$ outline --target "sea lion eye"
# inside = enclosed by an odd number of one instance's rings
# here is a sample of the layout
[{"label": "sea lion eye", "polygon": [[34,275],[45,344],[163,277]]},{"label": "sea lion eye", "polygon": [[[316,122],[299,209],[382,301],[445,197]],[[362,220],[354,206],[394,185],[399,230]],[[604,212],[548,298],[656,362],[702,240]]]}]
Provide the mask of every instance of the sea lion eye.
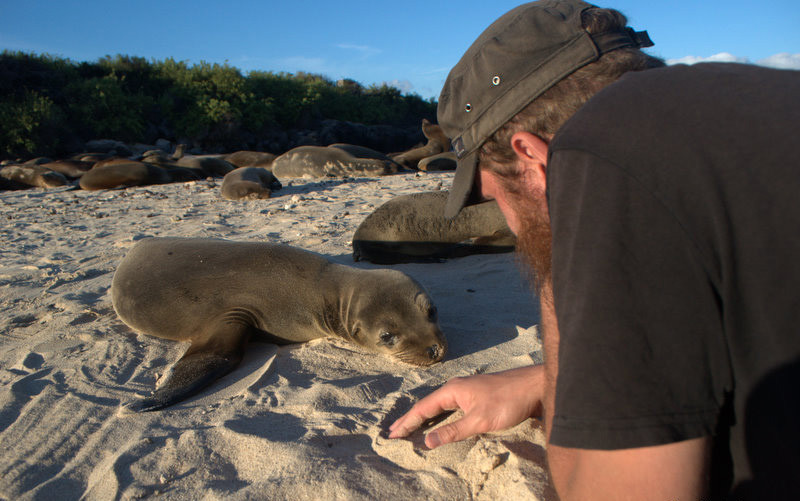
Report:
[{"label": "sea lion eye", "polygon": [[387,331],[382,331],[380,335],[380,340],[379,344],[385,345],[390,347],[395,345],[398,337],[392,334]]},{"label": "sea lion eye", "polygon": [[428,320],[431,321],[436,321],[438,314],[437,310],[435,306],[431,306],[429,310],[428,311]]}]

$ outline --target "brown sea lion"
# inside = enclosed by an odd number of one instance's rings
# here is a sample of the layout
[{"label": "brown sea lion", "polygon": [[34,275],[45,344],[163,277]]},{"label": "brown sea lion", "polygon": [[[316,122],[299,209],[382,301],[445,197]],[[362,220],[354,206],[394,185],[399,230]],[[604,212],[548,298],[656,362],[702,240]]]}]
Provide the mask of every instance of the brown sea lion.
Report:
[{"label": "brown sea lion", "polygon": [[384,264],[425,261],[433,261],[472,254],[509,252],[514,251],[516,240],[496,202],[492,201],[464,207],[455,219],[450,220],[444,217],[443,213],[447,198],[447,190],[399,196],[380,206],[359,225],[353,237],[353,257],[355,261],[363,260]]},{"label": "brown sea lion", "polygon": [[334,143],[329,145],[329,147],[342,149],[344,151],[358,158],[369,158],[382,160],[391,163],[396,171],[402,171],[403,167],[395,162],[395,161],[388,156],[382,153],[370,148],[358,145],[343,143]]},{"label": "brown sea lion", "polygon": [[451,151],[447,151],[439,154],[424,158],[418,162],[418,169],[422,171],[442,171],[455,170],[457,166],[457,157],[455,153]]},{"label": "brown sea lion", "polygon": [[229,200],[244,200],[267,199],[271,197],[271,192],[280,189],[282,186],[275,176],[267,169],[259,167],[241,167],[232,171],[225,175],[220,189],[222,197]]},{"label": "brown sea lion", "polygon": [[94,162],[90,162],[75,160],[57,160],[51,162],[40,164],[43,167],[53,171],[58,172],[68,177],[73,179],[81,177],[84,173],[92,168]]},{"label": "brown sea lion", "polygon": [[274,160],[278,156],[271,153],[243,150],[224,155],[222,158],[236,167],[264,167],[269,168]]},{"label": "brown sea lion", "polygon": [[235,169],[234,165],[215,155],[187,155],[180,158],[176,161],[177,166],[193,169],[203,174],[208,177],[223,177],[228,173]]},{"label": "brown sea lion", "polygon": [[126,187],[151,185],[194,180],[202,178],[196,172],[189,169],[166,169],[153,164],[128,160],[127,162],[114,161],[106,161],[98,163],[81,177],[79,183],[82,189],[87,190],[113,189]]},{"label": "brown sea lion", "polygon": [[0,177],[1,177],[12,183],[16,183],[30,187],[53,188],[67,185],[71,182],[62,174],[48,169],[41,165],[35,164],[8,165],[0,169]]},{"label": "brown sea lion", "polygon": [[211,239],[153,238],[139,241],[122,260],[113,277],[111,291],[113,306],[121,320],[136,331],[166,339],[192,343],[162,385],[150,397],[128,404],[129,408],[138,411],[155,410],[175,403],[193,394],[233,369],[241,361],[248,339],[258,337],[281,344],[303,342],[322,337],[338,337],[368,349],[416,365],[429,365],[442,359],[446,350],[446,341],[438,326],[436,310],[429,296],[417,282],[397,270],[364,270],[333,263],[319,255],[286,245],[258,242],[235,242]]},{"label": "brown sea lion", "polygon": [[340,146],[327,147],[315,146],[300,146],[281,155],[274,160],[271,170],[279,179],[288,178],[313,178],[336,177],[373,177],[397,173],[397,164],[389,158],[360,158],[347,151]]},{"label": "brown sea lion", "polygon": [[439,125],[430,123],[427,119],[422,119],[422,131],[428,142],[423,146],[417,147],[401,153],[397,153],[389,155],[393,160],[406,168],[416,170],[420,160],[450,150],[450,141],[444,133]]},{"label": "brown sea lion", "polygon": [[102,153],[88,152],[86,153],[79,153],[74,155],[69,159],[85,162],[95,163],[102,160],[105,160],[113,156],[107,153]]}]

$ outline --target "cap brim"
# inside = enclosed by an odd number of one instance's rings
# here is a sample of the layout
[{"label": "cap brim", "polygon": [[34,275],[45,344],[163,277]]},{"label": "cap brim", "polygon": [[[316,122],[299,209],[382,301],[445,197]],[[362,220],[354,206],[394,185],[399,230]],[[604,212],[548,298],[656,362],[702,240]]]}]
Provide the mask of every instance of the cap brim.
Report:
[{"label": "cap brim", "polygon": [[450,190],[444,211],[444,218],[451,219],[457,216],[461,208],[465,206],[473,189],[478,162],[478,153],[477,151],[464,156],[457,161],[457,167],[452,186]]}]

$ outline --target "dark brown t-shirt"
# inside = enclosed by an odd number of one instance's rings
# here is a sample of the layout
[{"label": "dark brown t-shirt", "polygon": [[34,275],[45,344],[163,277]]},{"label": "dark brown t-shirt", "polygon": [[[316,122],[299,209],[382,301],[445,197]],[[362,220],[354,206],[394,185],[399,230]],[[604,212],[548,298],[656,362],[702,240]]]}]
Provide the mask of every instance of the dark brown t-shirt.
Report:
[{"label": "dark brown t-shirt", "polygon": [[800,73],[733,64],[699,64],[630,73],[595,96],[561,128],[549,147],[548,191],[553,237],[553,272],[555,303],[561,338],[552,442],[561,446],[592,449],[618,449],[663,444],[705,436],[715,436],[713,484],[718,495],[732,487],[739,499],[796,494],[800,478],[800,296]]}]

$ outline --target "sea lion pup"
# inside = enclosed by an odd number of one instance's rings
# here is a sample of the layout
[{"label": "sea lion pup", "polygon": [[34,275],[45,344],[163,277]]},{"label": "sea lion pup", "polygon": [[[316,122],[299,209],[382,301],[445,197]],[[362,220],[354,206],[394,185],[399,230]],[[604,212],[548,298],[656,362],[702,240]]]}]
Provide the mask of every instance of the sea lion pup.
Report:
[{"label": "sea lion pup", "polygon": [[208,177],[223,177],[228,173],[235,169],[234,165],[216,155],[185,155],[175,161],[177,166],[193,169],[199,173],[201,173]]},{"label": "sea lion pup", "polygon": [[122,260],[113,277],[111,291],[113,306],[120,319],[134,330],[161,338],[191,343],[187,351],[175,364],[163,384],[149,397],[125,405],[136,411],[156,410],[183,400],[232,370],[242,358],[248,339],[258,337],[280,344],[305,342],[312,339],[334,336],[412,364],[430,365],[443,359],[447,344],[437,324],[436,310],[425,290],[410,277],[396,270],[364,270],[333,263],[319,255],[286,245],[258,242],[237,242],[213,239],[169,238],[152,238],[139,241]]},{"label": "sea lion pup", "polygon": [[148,150],[141,154],[139,161],[157,164],[165,164],[174,163],[185,155],[185,151],[188,145],[182,143],[177,145],[175,151],[171,154],[164,150],[160,149],[156,149]]},{"label": "sea lion pup", "polygon": [[67,177],[75,179],[80,177],[87,171],[91,169],[94,163],[90,162],[75,160],[57,160],[39,165],[52,171],[61,173]]},{"label": "sea lion pup", "polygon": [[85,162],[95,163],[99,161],[108,159],[112,157],[112,155],[107,153],[88,152],[84,153],[79,153],[74,155],[69,159],[73,160]]},{"label": "sea lion pup", "polygon": [[363,260],[383,264],[410,262],[438,261],[442,259],[480,253],[494,253],[514,251],[516,240],[495,201],[491,201],[464,207],[455,219],[449,220],[442,215],[447,198],[447,190],[399,196],[380,206],[359,225],[353,237],[353,257],[355,261]]},{"label": "sea lion pup", "polygon": [[397,163],[387,155],[370,148],[358,145],[343,143],[334,143],[327,146],[333,148],[338,148],[358,158],[367,158],[378,159],[390,163],[393,172],[396,172],[405,170],[403,166]]},{"label": "sea lion pup", "polygon": [[31,159],[24,162],[20,165],[29,166],[33,166],[40,165],[51,162],[54,160],[48,157],[37,157],[32,159]]},{"label": "sea lion pup", "polygon": [[439,125],[430,123],[427,119],[422,119],[422,131],[428,142],[423,146],[411,149],[405,152],[393,154],[389,155],[394,161],[408,169],[416,170],[420,160],[450,150],[450,141],[444,133]]},{"label": "sea lion pup", "polygon": [[397,173],[398,165],[388,157],[380,158],[361,158],[344,149],[340,146],[302,146],[294,148],[279,156],[274,160],[271,171],[280,179],[285,178],[315,178],[352,176],[353,177],[374,177]]},{"label": "sea lion pup", "polygon": [[53,188],[68,185],[70,182],[64,175],[46,168],[38,164],[24,164],[20,165],[8,165],[0,169],[0,176],[10,182],[12,187],[16,183],[17,186],[22,185],[30,187]]},{"label": "sea lion pup", "polygon": [[110,156],[110,157],[96,161],[91,168],[94,169],[108,165],[121,164],[126,164],[137,161],[126,157]]},{"label": "sea lion pup", "polygon": [[269,168],[274,160],[278,156],[271,153],[245,150],[241,150],[223,156],[222,158],[236,167],[262,167]]},{"label": "sea lion pup", "polygon": [[183,153],[185,145],[179,144],[172,156],[161,150],[151,150],[143,154],[141,162],[159,167],[168,171],[175,177],[181,177],[175,180],[193,180],[211,177],[223,177],[236,168],[233,165],[222,159],[222,155],[191,155],[185,156]]},{"label": "sea lion pup", "polygon": [[455,153],[456,152],[449,151],[427,157],[419,161],[418,166],[418,170],[423,171],[440,171],[455,170],[457,166],[457,157]]},{"label": "sea lion pup", "polygon": [[98,162],[95,166],[81,177],[79,183],[82,189],[91,191],[93,190],[110,189],[161,184],[201,179],[197,173],[189,169],[166,169],[154,164],[129,160],[122,161],[115,160]]},{"label": "sea lion pup", "polygon": [[269,170],[261,167],[241,167],[232,171],[225,175],[220,189],[222,197],[229,200],[246,200],[267,199],[271,197],[271,192],[282,188],[281,184]]}]

